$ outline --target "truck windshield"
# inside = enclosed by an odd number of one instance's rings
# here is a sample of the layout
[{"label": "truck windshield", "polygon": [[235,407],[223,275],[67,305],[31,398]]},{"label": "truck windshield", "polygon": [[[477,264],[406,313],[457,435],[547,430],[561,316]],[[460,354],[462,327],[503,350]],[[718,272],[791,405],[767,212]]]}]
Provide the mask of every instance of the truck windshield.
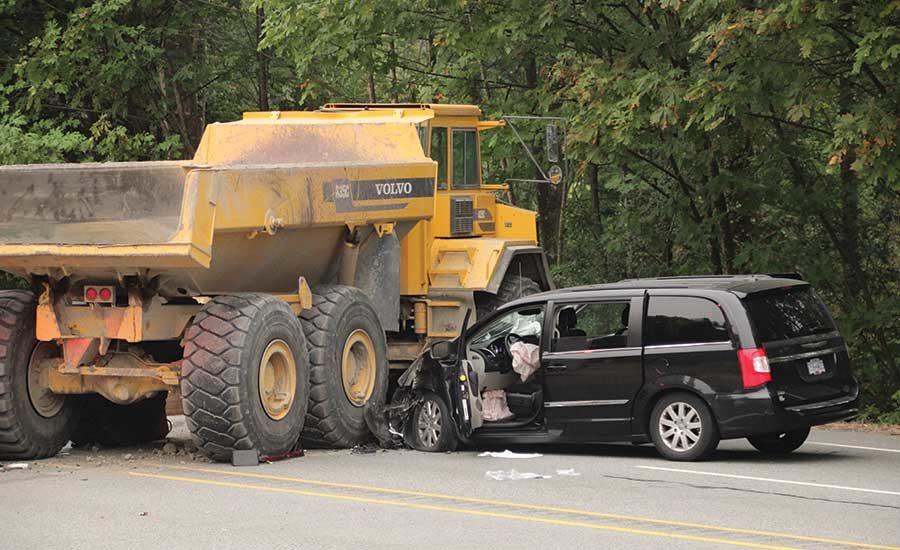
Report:
[{"label": "truck windshield", "polygon": [[477,131],[473,129],[454,129],[452,133],[452,155],[453,169],[452,176],[454,189],[480,187],[480,175],[477,151]]},{"label": "truck windshield", "polygon": [[755,328],[757,336],[761,342],[771,342],[831,332],[837,329],[825,306],[809,287],[777,293],[751,296],[744,300],[745,304]]}]

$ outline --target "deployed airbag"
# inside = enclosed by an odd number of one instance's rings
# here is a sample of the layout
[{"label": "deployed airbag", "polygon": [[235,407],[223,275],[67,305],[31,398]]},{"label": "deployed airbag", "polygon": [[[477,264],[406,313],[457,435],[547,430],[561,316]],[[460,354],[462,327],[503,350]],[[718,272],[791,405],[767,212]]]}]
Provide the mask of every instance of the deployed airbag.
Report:
[{"label": "deployed airbag", "polygon": [[510,353],[512,357],[512,367],[514,371],[520,375],[522,382],[526,382],[539,367],[539,347],[536,345],[520,341],[510,345]]}]

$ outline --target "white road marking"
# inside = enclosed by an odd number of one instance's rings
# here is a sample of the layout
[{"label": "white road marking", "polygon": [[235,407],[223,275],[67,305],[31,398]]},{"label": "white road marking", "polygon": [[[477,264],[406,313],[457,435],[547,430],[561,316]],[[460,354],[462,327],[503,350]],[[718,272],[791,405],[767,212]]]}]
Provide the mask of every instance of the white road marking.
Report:
[{"label": "white road marking", "polygon": [[637,465],[637,468],[641,469],[681,473],[746,480],[776,483],[823,488],[859,492],[896,496],[900,496],[900,492],[852,487],[788,480],[750,476],[700,471],[694,470]]},{"label": "white road marking", "polygon": [[860,446],[841,444],[828,443],[820,442],[814,442],[808,441],[807,444],[844,448],[867,450],[887,452],[900,453],[900,449],[879,448],[875,447]]}]

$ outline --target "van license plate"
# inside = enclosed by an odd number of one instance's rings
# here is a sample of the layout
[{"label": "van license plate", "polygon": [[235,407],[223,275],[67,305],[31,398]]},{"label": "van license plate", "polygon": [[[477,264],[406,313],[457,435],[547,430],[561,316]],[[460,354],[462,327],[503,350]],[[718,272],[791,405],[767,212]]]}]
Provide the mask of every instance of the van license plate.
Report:
[{"label": "van license plate", "polygon": [[814,358],[807,362],[807,367],[809,375],[818,375],[826,373],[826,368],[823,360],[818,358]]}]

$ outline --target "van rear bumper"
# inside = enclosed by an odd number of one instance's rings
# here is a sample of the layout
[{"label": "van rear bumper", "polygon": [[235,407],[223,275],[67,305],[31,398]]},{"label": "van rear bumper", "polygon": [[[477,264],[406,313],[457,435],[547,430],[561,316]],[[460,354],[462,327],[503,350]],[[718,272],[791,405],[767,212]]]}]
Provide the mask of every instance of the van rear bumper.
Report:
[{"label": "van rear bumper", "polygon": [[711,401],[712,409],[719,423],[720,436],[724,439],[740,438],[768,433],[790,431],[852,418],[857,415],[858,385],[854,379],[850,391],[845,394],[828,400],[787,407],[783,407],[776,402],[767,386],[746,392],[731,394],[719,394]]}]

